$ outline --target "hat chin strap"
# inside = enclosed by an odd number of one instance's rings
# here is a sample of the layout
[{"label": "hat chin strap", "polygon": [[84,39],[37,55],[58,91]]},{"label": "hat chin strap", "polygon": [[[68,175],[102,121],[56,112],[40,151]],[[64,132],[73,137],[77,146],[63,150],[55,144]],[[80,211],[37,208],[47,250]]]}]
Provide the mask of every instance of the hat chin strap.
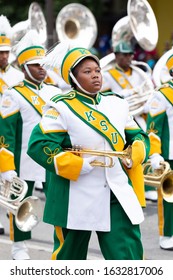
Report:
[{"label": "hat chin strap", "polygon": [[93,96],[97,94],[95,93],[88,92],[87,90],[86,90],[80,85],[75,77],[71,71],[70,72],[70,76],[75,84],[79,87],[82,91],[83,92],[87,94]]},{"label": "hat chin strap", "polygon": [[173,69],[170,69],[169,72],[170,76],[172,76],[173,78]]},{"label": "hat chin strap", "polygon": [[29,70],[28,66],[26,65],[28,64],[24,64],[24,67],[27,73],[31,80],[32,80],[40,84],[41,82],[41,81],[34,78]]}]

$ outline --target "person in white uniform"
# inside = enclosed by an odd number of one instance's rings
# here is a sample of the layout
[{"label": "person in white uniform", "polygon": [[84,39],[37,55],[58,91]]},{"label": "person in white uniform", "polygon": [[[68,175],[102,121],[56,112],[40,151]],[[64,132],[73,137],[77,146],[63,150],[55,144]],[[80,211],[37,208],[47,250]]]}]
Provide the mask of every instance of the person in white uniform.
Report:
[{"label": "person in white uniform", "polygon": [[[1,143],[0,144],[0,168],[2,180],[12,182],[13,178],[17,176],[26,181],[28,185],[28,191],[25,197],[32,195],[34,184],[37,181],[45,183],[46,181],[46,173],[44,168],[34,162],[27,154],[27,144],[33,127],[40,121],[42,114],[42,110],[46,103],[53,95],[61,93],[61,90],[57,87],[50,85],[44,83],[46,72],[39,63],[45,55],[45,50],[38,40],[38,33],[34,30],[29,30],[26,34],[19,42],[16,48],[18,62],[24,74],[25,78],[22,82],[18,83],[13,87],[5,91],[2,98],[0,113],[1,114],[0,125],[1,129],[0,134]],[[10,238],[13,242],[12,247],[12,258],[17,260],[30,258],[28,250],[24,241],[31,238],[31,231],[24,232],[17,228],[14,217],[10,212]]]},{"label": "person in white uniform", "polygon": [[[9,57],[11,50],[12,44],[11,46],[12,29],[9,21],[6,16],[2,15],[0,15],[0,103],[1,101],[2,95],[7,88],[14,85],[14,84],[19,82],[23,80],[24,76],[24,74],[19,70],[13,67],[9,62]],[[5,232],[4,226],[3,226],[1,222],[0,223],[0,234],[4,234]]]},{"label": "person in white uniform", "polygon": [[[87,258],[88,245],[92,231],[96,231],[102,253],[105,259],[143,259],[143,250],[139,225],[144,219],[142,208],[145,204],[142,163],[147,160],[150,147],[147,134],[138,126],[129,113],[128,102],[112,92],[103,94],[100,90],[102,85],[102,78],[99,59],[88,50],[84,48],[73,48],[66,54],[61,65],[61,74],[64,80],[74,88],[69,93],[55,96],[48,102],[43,116],[40,122],[33,130],[29,141],[28,152],[29,156],[42,166],[51,172],[44,212],[44,222],[54,225],[55,230],[54,237],[54,247],[51,259],[58,260],[83,260]],[[127,156],[123,160],[116,156],[112,156],[113,164],[110,164],[109,159],[101,154],[96,156],[91,153],[78,155],[78,148],[89,149],[96,151],[102,151],[121,152],[129,145],[132,149],[132,155],[128,161]],[[75,154],[73,149],[73,145],[79,145]],[[54,51],[56,57],[56,47]],[[105,166],[101,167],[102,162]]]}]

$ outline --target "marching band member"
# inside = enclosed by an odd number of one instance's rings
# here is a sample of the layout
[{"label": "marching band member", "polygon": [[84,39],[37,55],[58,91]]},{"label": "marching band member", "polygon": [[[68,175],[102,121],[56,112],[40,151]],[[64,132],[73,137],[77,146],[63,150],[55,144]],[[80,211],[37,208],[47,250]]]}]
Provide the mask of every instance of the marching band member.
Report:
[{"label": "marching band member", "polygon": [[[0,15],[0,103],[1,101],[2,95],[6,88],[13,85],[17,82],[18,82],[22,81],[24,77],[23,73],[15,68],[11,65],[9,63],[9,57],[11,49],[11,43],[12,29],[9,21],[6,16],[2,15]],[[4,234],[5,231],[3,226],[0,222],[0,234]]]},{"label": "marching band member", "polygon": [[[115,67],[103,72],[103,82],[102,91],[110,91],[116,92],[125,98],[136,94],[140,95],[140,92],[150,89],[150,90],[154,90],[153,84],[151,80],[143,70],[138,67],[132,65],[132,61],[134,56],[134,51],[130,43],[125,41],[121,41],[112,49],[115,54]],[[147,200],[157,201],[157,193],[154,188],[145,185],[145,195]],[[145,118],[141,115],[135,115],[134,118],[143,130],[146,131],[146,122]],[[142,113],[147,113],[148,101],[144,108],[145,111]]]},{"label": "marching band member", "polygon": [[[146,133],[142,131],[130,115],[127,101],[113,93],[101,93],[102,79],[101,71],[98,57],[92,54],[86,48],[74,48],[66,53],[61,65],[61,73],[64,80],[72,86],[73,90],[66,94],[54,96],[47,105],[43,116],[40,122],[33,130],[30,138],[28,152],[29,156],[46,169],[50,171],[50,178],[44,213],[44,222],[54,225],[54,247],[52,255],[52,260],[85,260],[87,257],[88,245],[92,231],[96,231],[102,253],[105,259],[143,259],[143,250],[139,225],[144,219],[141,205],[145,206],[143,173],[141,164],[147,159],[149,150],[149,140]],[[101,155],[96,157],[90,153],[80,157],[67,149],[75,145],[80,145],[84,148],[105,151],[122,151],[127,145],[132,145],[132,159],[128,163],[125,159],[121,161],[117,156],[113,157],[114,165],[110,167],[93,166],[95,161],[102,161],[108,164],[109,160]],[[52,51],[57,55],[56,48]]]},{"label": "marching band member", "polygon": [[[28,185],[28,190],[26,197],[32,195],[34,181],[45,182],[45,170],[39,165],[34,162],[26,153],[28,140],[33,127],[40,121],[43,108],[51,96],[62,92],[60,89],[54,86],[43,83],[47,72],[41,67],[40,62],[45,55],[45,50],[38,40],[38,33],[34,30],[30,30],[19,42],[16,48],[18,62],[24,74],[25,79],[11,88],[5,91],[2,98],[1,107],[1,117],[0,121],[1,133],[0,137],[1,141],[0,146],[0,168],[2,179],[11,182],[14,176],[17,176],[26,181]],[[10,213],[10,239],[14,241],[12,247],[12,258],[16,260],[25,259],[29,259],[28,250],[24,241],[31,238],[31,232],[22,232],[15,226],[14,216]]]},{"label": "marching band member", "polygon": [[[147,121],[147,131],[149,135],[151,146],[150,157],[151,165],[154,170],[161,168],[160,163],[163,161],[167,161],[170,165],[171,169],[173,169],[173,132],[172,128],[173,112],[173,81],[171,78],[167,83],[162,85],[154,94],[151,101]],[[173,250],[173,203],[168,202],[164,200],[160,189],[158,189],[158,219],[159,233],[160,237],[159,244],[161,249],[169,250]],[[173,76],[173,54],[167,59],[166,65],[168,69],[171,76]]]},{"label": "marching band member", "polygon": [[12,30],[11,26],[6,16],[2,15],[0,17],[0,100],[2,97],[2,95],[5,89],[23,80],[24,78],[24,74],[19,70],[10,65],[8,61],[9,61],[9,57],[11,49],[11,44]]}]

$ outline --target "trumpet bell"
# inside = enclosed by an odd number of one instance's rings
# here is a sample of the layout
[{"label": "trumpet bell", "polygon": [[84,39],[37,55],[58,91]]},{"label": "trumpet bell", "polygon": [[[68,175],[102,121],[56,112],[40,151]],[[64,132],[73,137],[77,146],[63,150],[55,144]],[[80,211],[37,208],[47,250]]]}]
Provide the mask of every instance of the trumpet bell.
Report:
[{"label": "trumpet bell", "polygon": [[90,10],[88,8],[81,4],[77,3],[71,3],[62,8],[58,15],[57,14],[56,23],[56,30],[58,37],[61,42],[65,41],[69,41],[70,45],[70,47],[79,47],[91,48],[94,44],[97,37],[97,24],[94,16]]},{"label": "trumpet bell", "polygon": [[161,181],[162,189],[161,188],[162,194],[163,196],[165,201],[172,203],[173,203],[173,172],[172,170],[168,172]]},{"label": "trumpet bell", "polygon": [[170,168],[170,166],[168,162],[165,162],[161,163],[162,168],[157,170],[153,171],[150,161],[147,161],[143,166],[144,180],[145,184],[149,186],[155,187],[158,189],[160,189],[162,194],[165,201],[169,202],[173,202],[173,172]]}]

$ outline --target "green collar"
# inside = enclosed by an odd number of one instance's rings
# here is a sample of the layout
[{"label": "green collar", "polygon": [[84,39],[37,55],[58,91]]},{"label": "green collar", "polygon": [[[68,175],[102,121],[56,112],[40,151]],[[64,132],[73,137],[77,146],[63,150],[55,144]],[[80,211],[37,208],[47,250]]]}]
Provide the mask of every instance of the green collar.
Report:
[{"label": "green collar", "polygon": [[26,79],[24,79],[24,82],[23,80],[25,86],[28,86],[34,89],[39,90],[43,87],[43,82],[42,82],[38,85],[37,85]]},{"label": "green collar", "polygon": [[168,83],[169,84],[172,89],[173,87],[173,80],[169,80]]},{"label": "green collar", "polygon": [[116,69],[121,72],[125,72],[124,71],[116,62],[115,69]]},{"label": "green collar", "polygon": [[77,91],[75,91],[76,95],[76,96],[80,101],[85,102],[89,104],[95,104],[93,105],[98,104],[99,104],[101,100],[101,94],[102,93],[98,92],[95,97],[88,96],[85,94],[81,93]]}]

